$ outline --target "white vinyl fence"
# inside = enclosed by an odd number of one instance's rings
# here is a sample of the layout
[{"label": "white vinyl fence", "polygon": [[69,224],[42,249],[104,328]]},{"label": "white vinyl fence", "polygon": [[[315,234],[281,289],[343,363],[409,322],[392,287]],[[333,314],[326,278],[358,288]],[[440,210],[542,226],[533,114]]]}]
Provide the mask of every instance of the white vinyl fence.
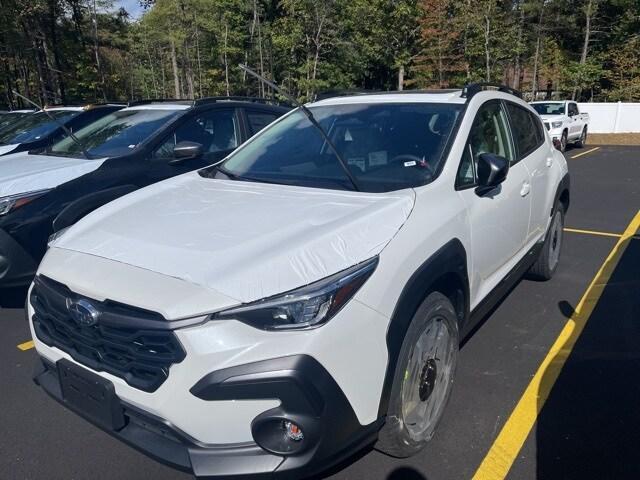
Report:
[{"label": "white vinyl fence", "polygon": [[589,113],[590,119],[589,132],[594,133],[617,133],[640,132],[640,103],[630,103],[619,102],[615,103],[578,103],[580,111]]}]

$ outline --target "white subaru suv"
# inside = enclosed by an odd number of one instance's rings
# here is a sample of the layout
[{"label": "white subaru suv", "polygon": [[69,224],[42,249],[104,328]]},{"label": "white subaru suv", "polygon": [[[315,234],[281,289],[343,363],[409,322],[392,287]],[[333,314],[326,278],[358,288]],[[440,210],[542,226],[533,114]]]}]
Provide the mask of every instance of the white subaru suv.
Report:
[{"label": "white subaru suv", "polygon": [[551,278],[559,262],[564,216],[569,204],[569,183],[566,160],[554,147],[535,111],[508,89],[472,85],[463,90],[352,95],[329,98],[298,108],[267,127],[219,164],[144,188],[98,209],[52,240],[29,293],[28,316],[40,360],[34,381],[64,405],[126,443],[167,464],[209,478],[251,476],[298,478],[320,472],[369,444],[395,457],[406,457],[420,450],[433,436],[451,390],[460,342],[525,272],[542,279]]}]

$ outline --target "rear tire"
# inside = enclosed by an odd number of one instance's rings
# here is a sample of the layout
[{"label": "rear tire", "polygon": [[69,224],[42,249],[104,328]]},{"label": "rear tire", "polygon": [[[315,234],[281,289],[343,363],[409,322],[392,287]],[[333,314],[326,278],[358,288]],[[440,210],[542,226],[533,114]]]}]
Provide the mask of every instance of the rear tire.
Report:
[{"label": "rear tire", "polygon": [[583,129],[583,130],[579,139],[575,142],[575,146],[579,148],[583,148],[586,144],[587,138],[587,129],[586,125]]},{"label": "rear tire", "polygon": [[529,269],[527,276],[532,279],[545,281],[552,278],[558,266],[563,242],[564,214],[564,208],[560,203],[556,208],[553,216],[540,253],[536,261]]},{"label": "rear tire", "polygon": [[457,316],[453,306],[447,297],[438,292],[433,292],[427,296],[414,315],[407,331],[398,357],[385,424],[380,431],[376,449],[393,457],[406,458],[420,451],[431,439],[441,418],[450,395],[457,362],[459,339]]}]

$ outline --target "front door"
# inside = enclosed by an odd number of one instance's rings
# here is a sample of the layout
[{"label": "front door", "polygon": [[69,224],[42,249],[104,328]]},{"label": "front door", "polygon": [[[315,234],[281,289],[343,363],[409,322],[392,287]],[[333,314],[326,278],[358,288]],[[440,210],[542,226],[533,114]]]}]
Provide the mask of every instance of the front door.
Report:
[{"label": "front door", "polygon": [[[471,287],[471,307],[475,308],[478,299],[484,298],[511,269],[523,255],[529,226],[530,208],[530,180],[528,170],[524,162],[518,162],[510,133],[506,112],[501,102],[493,100],[482,105],[478,111],[469,135],[458,174],[457,187],[466,204],[471,232],[471,247],[469,268]],[[504,157],[510,161],[510,168],[505,181],[488,194],[481,196],[476,193],[476,170],[478,159],[481,153],[490,153]]]}]

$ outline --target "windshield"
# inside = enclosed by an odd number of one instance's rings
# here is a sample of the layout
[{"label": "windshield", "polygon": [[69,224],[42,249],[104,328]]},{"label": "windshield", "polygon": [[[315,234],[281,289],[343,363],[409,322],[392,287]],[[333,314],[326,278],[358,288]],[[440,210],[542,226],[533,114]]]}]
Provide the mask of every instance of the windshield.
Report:
[{"label": "windshield", "polygon": [[7,126],[12,124],[25,117],[31,113],[23,112],[13,113],[7,113],[0,116],[0,131]]},{"label": "windshield", "polygon": [[[359,190],[370,192],[383,192],[423,185],[433,178],[443,160],[443,153],[462,106],[447,104],[365,104],[311,107],[314,116],[325,130],[356,180]],[[332,150],[302,111],[297,110],[265,130],[229,157],[218,169],[229,177],[257,181],[326,188],[352,189],[349,180]],[[206,176],[212,173],[212,168],[201,172]]]},{"label": "windshield", "polygon": [[538,114],[543,115],[563,115],[565,108],[565,103],[535,103],[530,105],[536,110]]},{"label": "windshield", "polygon": [[[142,109],[138,110],[120,110],[106,116],[75,132],[75,137],[82,143],[88,154],[94,157],[110,157],[123,155],[129,153],[155,132],[170,119],[176,116],[181,110],[157,109]],[[65,138],[52,146],[47,153],[57,155],[82,157],[82,147],[71,138]]]},{"label": "windshield", "polygon": [[[60,126],[45,113],[40,111],[26,116],[16,122],[9,125],[0,131],[0,144],[14,144],[25,143],[38,140],[46,136],[54,131]],[[60,122],[64,123],[81,112],[73,111],[56,110],[47,112]]]}]

